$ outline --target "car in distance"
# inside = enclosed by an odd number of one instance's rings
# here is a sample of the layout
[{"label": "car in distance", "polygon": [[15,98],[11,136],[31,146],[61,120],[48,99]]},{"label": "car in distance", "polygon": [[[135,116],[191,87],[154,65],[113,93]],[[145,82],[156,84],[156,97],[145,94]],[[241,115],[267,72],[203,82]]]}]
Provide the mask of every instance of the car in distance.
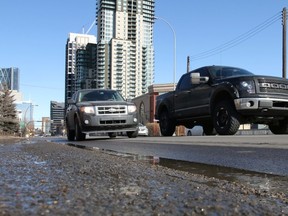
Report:
[{"label": "car in distance", "polygon": [[126,132],[129,138],[134,138],[138,136],[138,124],[136,108],[135,104],[126,101],[118,91],[105,89],[83,89],[74,93],[71,99],[68,100],[68,105],[65,118],[66,122],[67,137],[70,142],[75,140],[80,141],[85,140],[87,134],[108,133],[109,137],[112,138],[116,137],[117,133]]},{"label": "car in distance", "polygon": [[189,136],[200,136],[204,135],[203,128],[202,126],[195,126],[192,128],[186,128],[186,135]]},{"label": "car in distance", "polygon": [[138,131],[138,136],[148,136],[149,132],[148,133],[148,128],[144,125],[140,123],[138,125],[139,130]]}]

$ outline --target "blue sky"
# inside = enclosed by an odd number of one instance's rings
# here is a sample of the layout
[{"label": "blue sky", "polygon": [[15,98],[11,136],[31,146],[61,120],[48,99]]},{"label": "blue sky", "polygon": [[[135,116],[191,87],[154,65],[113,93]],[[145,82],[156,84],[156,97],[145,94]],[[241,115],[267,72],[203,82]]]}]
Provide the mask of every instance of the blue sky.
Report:
[{"label": "blue sky", "polygon": [[[282,35],[281,12],[283,8],[288,6],[288,0],[181,0],[177,1],[165,0],[156,0],[155,15],[169,22],[176,34],[176,81],[186,72],[187,64],[187,56],[190,56],[190,70],[207,65],[227,65],[241,67],[258,74],[282,76]],[[0,0],[1,15],[0,28],[0,67],[18,67],[20,71],[20,90],[24,95],[24,100],[32,100],[37,106],[34,111],[34,120],[40,120],[42,116],[50,116],[50,100],[64,102],[65,58],[65,45],[69,32],[82,33],[83,27],[86,32],[92,23],[95,17],[96,0],[63,0],[59,1],[19,0]],[[161,19],[155,20],[154,31],[155,65],[155,83],[173,83],[174,63],[174,39],[172,29]],[[193,59],[199,54],[214,49],[218,50],[229,42],[235,46],[206,58],[200,59]],[[237,45],[237,38],[246,35],[260,25],[274,18],[272,23],[263,26],[262,31],[256,31],[253,37],[248,36],[245,41]],[[96,35],[96,26],[89,32]]]}]

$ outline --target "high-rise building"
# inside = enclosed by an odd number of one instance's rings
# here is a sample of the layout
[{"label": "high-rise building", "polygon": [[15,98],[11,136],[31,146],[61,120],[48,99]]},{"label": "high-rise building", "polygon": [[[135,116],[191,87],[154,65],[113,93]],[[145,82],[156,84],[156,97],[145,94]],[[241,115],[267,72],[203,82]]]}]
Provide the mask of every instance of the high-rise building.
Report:
[{"label": "high-rise building", "polygon": [[85,48],[86,49],[78,49],[76,53],[76,88],[75,90],[91,88],[96,88],[96,48],[97,48],[96,44],[94,44],[88,43]]},{"label": "high-rise building", "polygon": [[4,88],[4,85],[6,85],[10,91],[11,90],[19,91],[19,69],[14,67],[10,67],[12,68],[0,68],[0,90]]},{"label": "high-rise building", "polygon": [[[85,61],[87,55],[86,53],[83,57],[85,58],[81,58],[80,51],[78,50],[85,50],[87,46],[87,44],[94,44],[95,47],[96,45],[96,37],[92,35],[83,34],[69,33],[69,36],[67,40],[66,47],[66,57],[65,78],[65,104],[67,104],[68,99],[72,98],[73,93],[79,89],[80,89],[81,80],[79,80],[85,78],[84,74],[86,73],[87,74],[88,69],[83,70],[83,64],[81,67],[81,61]],[[78,69],[76,63],[76,62],[78,62]],[[77,56],[77,50],[78,52],[78,59]]]},{"label": "high-rise building", "polygon": [[97,44],[96,37],[91,35],[70,33],[66,46],[66,66],[65,89],[65,103],[67,106],[67,101],[72,97],[73,93],[79,89],[88,88],[107,88],[117,90],[126,98],[131,99],[147,92],[149,86],[153,84],[154,80],[154,50],[153,41],[154,9],[154,0],[97,0],[96,25],[97,23]]},{"label": "high-rise building", "polygon": [[97,73],[96,77],[97,81],[96,88],[109,88],[119,90],[125,98],[133,98],[147,92],[149,87],[154,81],[154,51],[153,40],[154,8],[154,0],[97,0],[97,8],[96,12],[97,22]]}]

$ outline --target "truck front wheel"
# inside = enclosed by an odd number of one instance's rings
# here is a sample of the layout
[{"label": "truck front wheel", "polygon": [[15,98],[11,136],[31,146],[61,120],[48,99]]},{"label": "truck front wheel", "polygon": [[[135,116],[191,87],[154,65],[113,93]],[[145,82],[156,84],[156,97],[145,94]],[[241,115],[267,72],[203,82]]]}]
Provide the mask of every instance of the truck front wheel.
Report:
[{"label": "truck front wheel", "polygon": [[238,130],[240,125],[239,116],[239,115],[233,106],[229,101],[219,101],[221,102],[217,103],[214,109],[213,114],[213,121],[214,127],[218,134],[221,135],[234,135]]},{"label": "truck front wheel", "polygon": [[171,136],[173,135],[175,131],[175,126],[176,128],[174,121],[169,118],[169,114],[167,110],[164,110],[160,115],[159,121],[160,125],[160,130],[162,135],[165,136]]}]

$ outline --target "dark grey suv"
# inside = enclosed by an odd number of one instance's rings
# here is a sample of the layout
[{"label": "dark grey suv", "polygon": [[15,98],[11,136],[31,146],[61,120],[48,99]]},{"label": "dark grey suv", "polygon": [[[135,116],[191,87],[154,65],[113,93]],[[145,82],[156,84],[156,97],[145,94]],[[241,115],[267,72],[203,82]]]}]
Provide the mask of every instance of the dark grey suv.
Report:
[{"label": "dark grey suv", "polygon": [[126,132],[129,138],[134,138],[138,136],[138,124],[136,108],[135,104],[125,101],[119,92],[114,90],[100,89],[84,89],[76,92],[68,102],[68,106],[65,119],[66,121],[67,137],[69,141],[77,140],[78,141],[85,140],[86,134],[92,135],[100,133],[107,133],[111,138],[116,137],[117,133],[121,133]]}]

